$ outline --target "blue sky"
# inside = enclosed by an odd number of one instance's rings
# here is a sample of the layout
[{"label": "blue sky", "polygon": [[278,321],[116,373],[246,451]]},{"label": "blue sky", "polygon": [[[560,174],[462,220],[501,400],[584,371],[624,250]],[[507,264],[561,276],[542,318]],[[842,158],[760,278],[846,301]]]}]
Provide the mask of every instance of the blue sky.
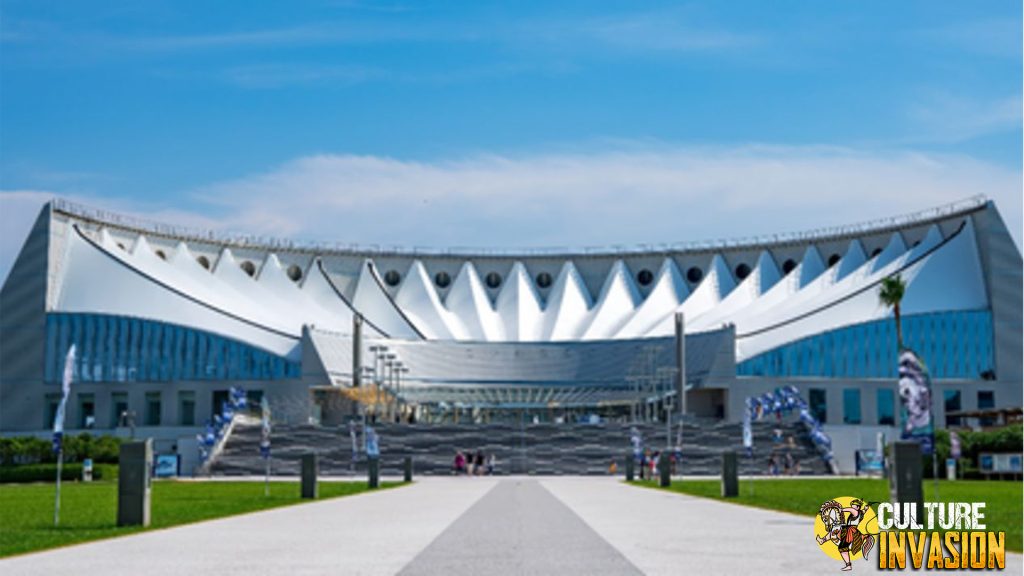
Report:
[{"label": "blue sky", "polygon": [[1020,2],[620,2],[487,4],[480,2],[411,3],[342,1],[271,3],[237,2],[52,2],[5,0],[0,10],[0,275],[4,277],[34,212],[45,199],[58,194],[87,204],[195,226],[312,239],[409,246],[578,246],[668,242],[800,230],[923,209],[980,193],[993,197],[1021,243],[1022,21]]}]

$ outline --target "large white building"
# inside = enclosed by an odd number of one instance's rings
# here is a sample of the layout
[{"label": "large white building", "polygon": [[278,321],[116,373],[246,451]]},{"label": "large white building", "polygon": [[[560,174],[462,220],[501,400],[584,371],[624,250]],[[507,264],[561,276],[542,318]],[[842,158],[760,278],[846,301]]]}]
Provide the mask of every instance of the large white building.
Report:
[{"label": "large white building", "polygon": [[[49,429],[59,394],[63,359],[71,343],[78,345],[74,390],[69,406],[69,428],[112,429],[122,424],[125,411],[156,436],[188,436],[209,417],[233,385],[268,397],[279,420],[334,422],[350,413],[346,392],[357,372],[364,383],[374,379],[373,368],[407,404],[439,410],[601,410],[674,395],[677,363],[676,312],[685,314],[685,379],[688,413],[737,420],[747,396],[795,383],[827,426],[856,425],[864,437],[898,419],[895,331],[891,311],[878,302],[881,280],[898,273],[908,285],[902,306],[904,341],[925,359],[935,381],[935,410],[941,425],[946,411],[1021,405],[1022,257],[993,204],[979,198],[917,214],[848,227],[753,239],[614,251],[465,253],[301,244],[253,237],[227,237],[132,219],[55,200],[42,210],[0,293],[0,431],[9,432]],[[352,354],[355,315],[364,318],[359,354]]]}]

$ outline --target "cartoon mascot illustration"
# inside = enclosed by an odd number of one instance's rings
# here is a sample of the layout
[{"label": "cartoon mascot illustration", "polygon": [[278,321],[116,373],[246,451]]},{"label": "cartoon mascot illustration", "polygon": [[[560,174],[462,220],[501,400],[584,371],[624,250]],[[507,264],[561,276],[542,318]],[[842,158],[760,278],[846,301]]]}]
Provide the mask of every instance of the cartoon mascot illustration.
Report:
[{"label": "cartoon mascot illustration", "polygon": [[835,500],[830,500],[823,503],[819,511],[819,515],[826,528],[826,535],[815,537],[820,547],[828,541],[836,545],[840,555],[845,564],[841,571],[852,571],[851,554],[851,548],[855,552],[860,551],[866,561],[868,554],[874,543],[874,536],[861,533],[858,528],[868,509],[864,501],[859,499],[853,499],[848,507],[844,507]]}]

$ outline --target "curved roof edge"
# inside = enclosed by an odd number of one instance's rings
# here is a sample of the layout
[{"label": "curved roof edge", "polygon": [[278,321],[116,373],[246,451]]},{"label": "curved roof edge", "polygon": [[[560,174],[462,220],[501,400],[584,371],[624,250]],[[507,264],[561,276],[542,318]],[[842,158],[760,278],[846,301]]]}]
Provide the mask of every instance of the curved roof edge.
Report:
[{"label": "curved roof edge", "polygon": [[364,256],[460,257],[469,259],[485,257],[508,258],[543,257],[600,257],[642,254],[672,254],[709,252],[722,250],[758,249],[811,242],[851,239],[868,234],[891,232],[969,214],[986,208],[991,203],[985,195],[976,196],[916,212],[852,224],[794,232],[742,238],[612,247],[498,249],[494,248],[409,248],[334,242],[312,242],[265,236],[225,233],[167,224],[87,206],[57,197],[50,202],[53,211],[81,220],[152,236],[161,236],[177,240],[213,243],[220,245],[264,250],[298,252],[323,255]]}]

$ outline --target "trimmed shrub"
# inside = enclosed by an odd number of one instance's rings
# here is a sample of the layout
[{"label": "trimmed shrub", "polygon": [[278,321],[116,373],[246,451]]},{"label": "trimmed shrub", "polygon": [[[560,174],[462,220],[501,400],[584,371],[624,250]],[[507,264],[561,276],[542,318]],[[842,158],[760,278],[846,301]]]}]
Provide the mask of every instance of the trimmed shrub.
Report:
[{"label": "trimmed shrub", "polygon": [[[63,443],[65,463],[80,462],[87,458],[92,458],[95,463],[117,464],[122,439],[111,436],[95,437],[87,433],[74,436],[65,436]],[[52,450],[52,441],[48,438],[23,437],[0,438],[0,466],[12,466],[43,463],[56,463],[56,456]]]},{"label": "trimmed shrub", "polygon": [[[6,466],[0,467],[0,483],[14,483],[55,482],[57,465],[53,464],[37,464],[17,466]],[[118,466],[113,465],[93,465],[93,480],[112,479],[117,477]],[[66,481],[72,481],[81,480],[83,465],[78,463],[64,464],[61,473],[61,480]]]}]

